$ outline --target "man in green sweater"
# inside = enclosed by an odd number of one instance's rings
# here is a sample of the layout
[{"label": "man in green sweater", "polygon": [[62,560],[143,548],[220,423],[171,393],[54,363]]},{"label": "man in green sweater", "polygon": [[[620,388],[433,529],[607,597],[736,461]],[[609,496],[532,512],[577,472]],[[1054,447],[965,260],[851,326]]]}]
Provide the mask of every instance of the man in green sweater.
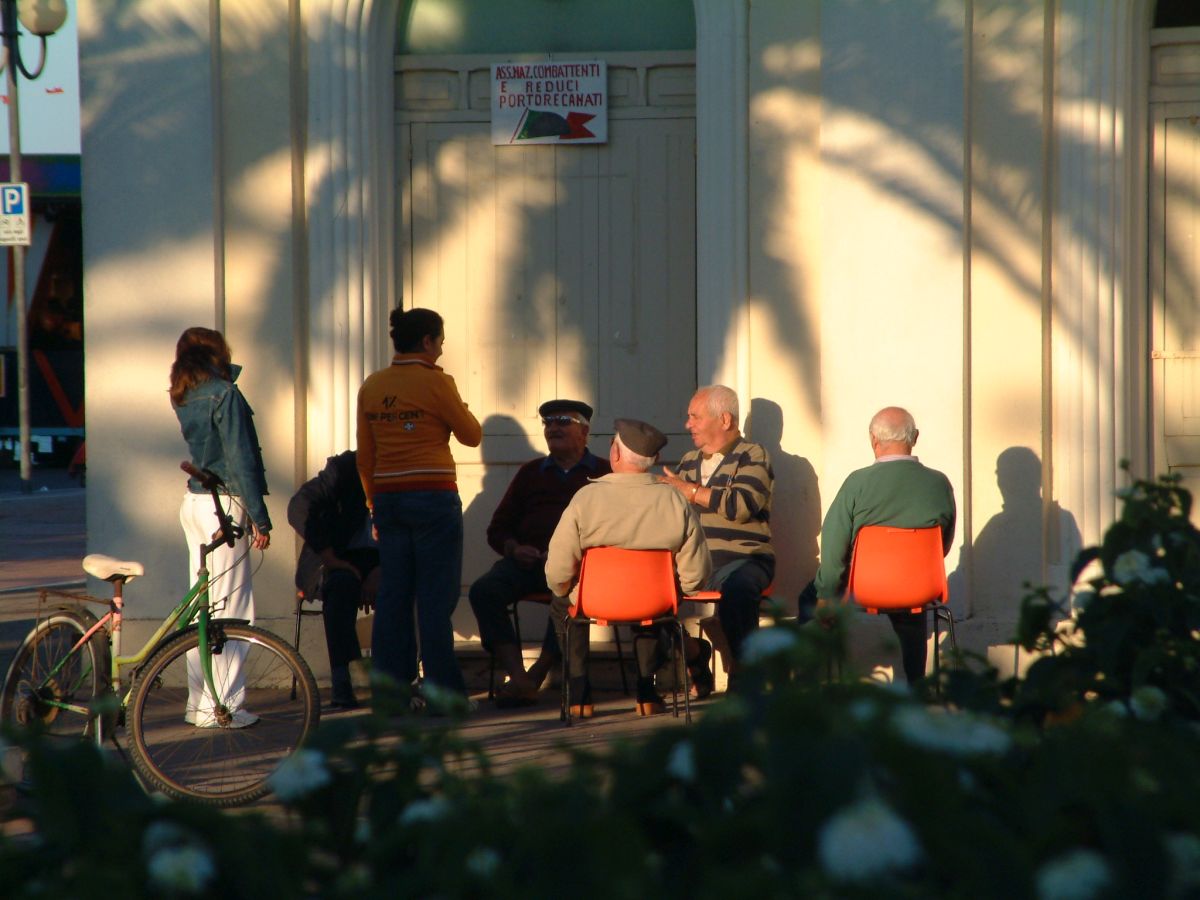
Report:
[{"label": "man in green sweater", "polygon": [[[866,525],[888,525],[907,528],[938,526],[942,529],[943,555],[948,554],[955,533],[956,511],[953,489],[945,474],[922,465],[912,451],[919,434],[912,416],[899,406],[880,410],[871,421],[869,431],[875,463],[848,475],[826,514],[821,535],[821,563],[814,583],[820,601],[840,599],[845,592],[849,563],[858,529]],[[906,679],[910,683],[924,676],[927,656],[926,613],[888,613],[899,640]]]}]

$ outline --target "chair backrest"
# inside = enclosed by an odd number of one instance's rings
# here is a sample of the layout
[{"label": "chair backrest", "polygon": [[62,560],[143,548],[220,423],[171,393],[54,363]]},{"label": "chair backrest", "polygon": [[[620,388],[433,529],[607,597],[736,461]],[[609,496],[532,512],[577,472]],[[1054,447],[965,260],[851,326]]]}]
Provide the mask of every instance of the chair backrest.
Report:
[{"label": "chair backrest", "polygon": [[582,561],[574,613],[607,622],[645,622],[661,616],[672,615],[677,611],[680,590],[675,570],[673,554],[670,550],[634,550],[612,547],[594,547],[586,550]]},{"label": "chair backrest", "polygon": [[948,594],[940,527],[904,528],[881,525],[869,525],[861,528],[856,536],[846,591],[847,598],[871,612],[905,610],[918,611],[931,602],[946,603]]}]

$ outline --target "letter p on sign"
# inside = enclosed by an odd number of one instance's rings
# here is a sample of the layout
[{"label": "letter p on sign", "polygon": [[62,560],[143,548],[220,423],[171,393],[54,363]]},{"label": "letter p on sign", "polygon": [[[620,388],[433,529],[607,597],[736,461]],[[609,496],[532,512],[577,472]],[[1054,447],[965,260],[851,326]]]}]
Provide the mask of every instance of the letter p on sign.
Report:
[{"label": "letter p on sign", "polygon": [[23,215],[25,211],[25,186],[21,184],[9,184],[4,186],[0,198],[0,209],[4,215]]}]

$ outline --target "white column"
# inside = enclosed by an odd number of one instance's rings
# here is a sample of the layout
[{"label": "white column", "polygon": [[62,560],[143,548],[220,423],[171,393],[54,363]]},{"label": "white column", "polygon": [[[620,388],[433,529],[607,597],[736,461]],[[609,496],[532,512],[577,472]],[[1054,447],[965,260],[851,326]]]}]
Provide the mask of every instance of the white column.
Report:
[{"label": "white column", "polygon": [[307,430],[309,472],[317,470],[327,456],[354,445],[354,407],[356,392],[364,377],[382,364],[388,355],[387,314],[396,303],[393,276],[395,187],[392,88],[396,3],[379,0],[319,0],[306,13],[309,73],[309,114],[305,182],[309,247]]},{"label": "white column", "polygon": [[1055,183],[1051,258],[1052,395],[1051,400],[1054,496],[1077,519],[1085,544],[1097,542],[1116,515],[1114,492],[1121,482],[1118,461],[1131,455],[1135,441],[1130,429],[1136,371],[1137,302],[1145,296],[1135,272],[1144,271],[1145,241],[1130,224],[1144,219],[1145,194],[1136,187],[1145,180],[1134,170],[1143,163],[1144,107],[1145,71],[1130,61],[1144,59],[1144,4],[1115,0],[1060,0],[1056,19],[1054,103]]},{"label": "white column", "polygon": [[695,0],[697,102],[696,107],[697,179],[697,361],[699,382],[725,382],[745,398],[749,397],[747,300],[748,296],[747,242],[748,229],[747,194],[747,40],[748,10],[746,0]]}]

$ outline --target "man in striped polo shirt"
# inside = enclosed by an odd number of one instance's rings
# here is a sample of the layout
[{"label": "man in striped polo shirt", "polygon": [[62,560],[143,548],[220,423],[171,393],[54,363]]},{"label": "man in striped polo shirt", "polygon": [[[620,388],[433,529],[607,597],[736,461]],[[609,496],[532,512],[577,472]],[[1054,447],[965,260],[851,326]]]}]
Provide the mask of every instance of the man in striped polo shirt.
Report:
[{"label": "man in striped polo shirt", "polygon": [[718,616],[733,658],[732,676],[736,676],[742,645],[747,635],[757,627],[760,597],[774,577],[775,561],[770,532],[770,509],[774,475],[766,448],[742,438],[739,427],[739,407],[736,392],[722,385],[701,387],[689,402],[686,427],[697,449],[685,453],[675,474],[665,470],[660,480],[675,487],[697,508],[713,563],[713,574],[706,588],[721,591]]}]

